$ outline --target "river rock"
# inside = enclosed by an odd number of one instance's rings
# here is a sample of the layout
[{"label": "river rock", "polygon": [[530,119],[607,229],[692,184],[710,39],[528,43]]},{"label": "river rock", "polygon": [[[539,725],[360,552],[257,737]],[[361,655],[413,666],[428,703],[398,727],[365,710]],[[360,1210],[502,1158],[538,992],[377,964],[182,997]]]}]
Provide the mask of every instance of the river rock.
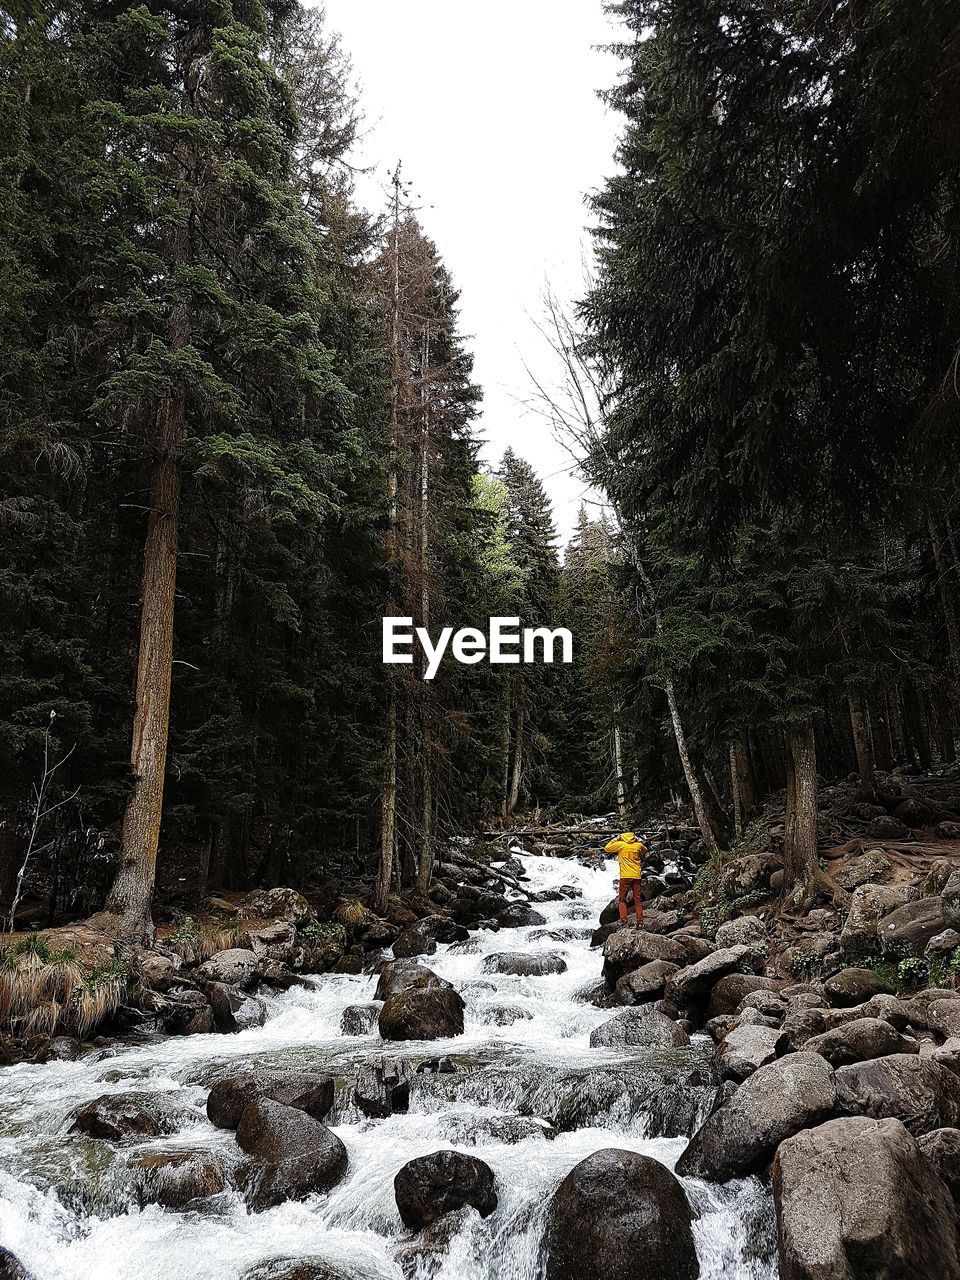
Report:
[{"label": "river rock", "polygon": [[882,815],[871,820],[866,829],[868,836],[874,839],[889,840],[894,841],[901,840],[909,834],[909,829],[903,821],[893,815]]},{"label": "river rock", "polygon": [[498,1201],[494,1185],[494,1173],[487,1164],[474,1156],[457,1151],[443,1150],[411,1160],[400,1169],[394,1180],[396,1202],[402,1220],[409,1229],[419,1231],[445,1215],[469,1205],[476,1209],[482,1217],[487,1217],[496,1209]]},{"label": "river rock", "polygon": [[432,954],[437,951],[437,941],[419,924],[407,928],[400,933],[393,943],[393,952],[395,957],[400,959]]},{"label": "river rock", "polygon": [[380,1001],[401,993],[416,985],[425,985],[431,982],[439,984],[443,981],[430,969],[411,959],[406,959],[387,964],[381,972],[373,999]]},{"label": "river rock", "polygon": [[546,924],[546,917],[525,903],[521,902],[511,902],[495,914],[497,921],[503,928],[515,928]]},{"label": "river rock", "polygon": [[156,951],[144,951],[138,958],[137,964],[142,981],[153,990],[164,992],[176,983],[182,963],[180,955],[171,955]]},{"label": "river rock", "polygon": [[283,886],[265,890],[259,890],[250,895],[245,905],[246,911],[263,919],[279,919],[286,920],[298,925],[306,923],[313,915],[312,909],[306,899],[297,891]]},{"label": "river rock", "polygon": [[715,983],[733,972],[755,967],[763,961],[756,947],[749,945],[737,945],[716,951],[698,962],[680,971],[668,980],[665,990],[665,997],[683,1008],[706,999]]},{"label": "river rock", "polygon": [[837,1107],[842,1113],[864,1115],[877,1119],[892,1118],[900,1120],[915,1136],[941,1127],[956,1127],[960,1121],[960,1078],[941,1064],[918,1055],[899,1053],[839,1068],[836,1073]]},{"label": "river rock", "polygon": [[779,1028],[742,1022],[726,1034],[717,1049],[717,1062],[722,1078],[742,1082],[759,1068],[775,1059],[777,1046],[781,1034]]},{"label": "river rock", "polygon": [[150,1138],[175,1131],[182,1118],[181,1113],[165,1097],[154,1095],[108,1095],[100,1097],[80,1108],[75,1114],[70,1131],[82,1133],[92,1137],[117,1142]]},{"label": "river rock", "polygon": [[700,961],[713,952],[716,948],[710,940],[697,934],[692,933],[682,929],[673,935],[673,940],[679,943],[684,951],[686,959],[684,963],[694,963]]},{"label": "river rock", "polygon": [[614,991],[616,1003],[620,1005],[640,1005],[662,998],[668,978],[678,971],[679,966],[667,961],[653,961],[624,975],[617,983]]},{"label": "river rock", "polygon": [[766,945],[767,939],[766,927],[757,916],[746,915],[725,922],[717,929],[715,941],[717,949],[721,950],[738,945]]},{"label": "river rock", "polygon": [[761,1067],[743,1083],[733,1096],[712,1114],[693,1137],[677,1163],[677,1174],[720,1182],[758,1172],[766,1167],[780,1143],[800,1130],[820,1123],[830,1116],[836,1103],[834,1071],[821,1055],[799,1051]]},{"label": "river rock", "polygon": [[746,973],[732,973],[720,979],[712,988],[706,1011],[708,1019],[736,1012],[747,995],[758,991],[775,992],[784,985],[777,980]]},{"label": "river rock", "polygon": [[449,984],[438,980],[419,986],[415,986],[387,998],[379,1014],[378,1024],[381,1037],[385,1040],[402,1041],[440,1039],[462,1034],[464,1029],[464,1002],[458,992]]},{"label": "river rock", "polygon": [[781,1280],[955,1280],[960,1280],[956,1217],[951,1196],[907,1130],[895,1119],[873,1120],[859,1117],[833,1120],[783,1141],[773,1165],[773,1184],[777,1215]]},{"label": "river rock", "polygon": [[882,918],[877,928],[877,936],[884,954],[896,956],[912,956],[921,955],[932,938],[942,933],[957,922],[956,913],[948,909],[942,897],[926,897],[904,904]]},{"label": "river rock", "polygon": [[339,1182],[346,1172],[348,1161],[346,1149],[338,1137],[317,1120],[300,1110],[265,1097],[261,1097],[248,1104],[241,1116],[236,1135],[238,1144],[252,1159],[243,1166],[239,1178],[251,1209],[258,1211],[291,1199],[300,1200],[311,1194],[328,1190]]},{"label": "river rock", "polygon": [[824,988],[831,1004],[844,1007],[856,1006],[879,994],[892,992],[890,985],[882,980],[873,970],[853,967],[844,969],[826,980]]},{"label": "river rock", "polygon": [[843,953],[850,961],[874,955],[878,948],[877,927],[881,919],[899,907],[918,898],[918,890],[912,886],[891,886],[866,884],[859,887],[853,892],[847,917],[841,931],[840,942]]},{"label": "river rock", "polygon": [[819,1053],[835,1066],[839,1066],[907,1052],[909,1043],[886,1020],[864,1016],[809,1038],[804,1045],[806,1051]]},{"label": "river rock", "polygon": [[549,1206],[545,1236],[546,1280],[625,1280],[629,1277],[667,1278],[671,1280],[698,1280],[700,1273],[692,1232],[692,1213],[681,1185],[665,1166],[649,1157],[627,1150],[601,1149],[577,1164],[561,1183]]},{"label": "river rock", "polygon": [[203,992],[190,988],[168,991],[163,998],[163,1003],[158,1016],[161,1027],[166,1034],[182,1036],[211,1033],[215,1028],[214,1014],[208,999]]},{"label": "river rock", "polygon": [[234,948],[218,952],[197,968],[195,976],[198,981],[215,981],[229,985],[246,987],[252,984],[258,972],[258,956],[250,949]]},{"label": "river rock", "polygon": [[882,880],[892,868],[892,863],[883,850],[874,848],[847,860],[834,872],[834,880],[843,888],[851,891],[869,882]]},{"label": "river rock", "polygon": [[258,959],[267,958],[294,967],[299,967],[297,932],[295,924],[288,920],[279,920],[272,924],[247,930],[247,936],[251,949]]},{"label": "river rock", "polygon": [[245,1107],[259,1098],[266,1098],[302,1112],[317,1120],[324,1119],[333,1106],[335,1090],[333,1078],[329,1075],[295,1071],[240,1073],[223,1078],[214,1085],[208,1096],[206,1109],[209,1120],[219,1128],[236,1130]]},{"label": "river rock", "polygon": [[960,1128],[940,1128],[921,1135],[918,1139],[918,1145],[924,1156],[950,1191],[955,1201],[960,1202]]},{"label": "river rock", "polygon": [[211,981],[204,983],[203,990],[212,1010],[216,1030],[225,1033],[234,1033],[251,1027],[262,1026],[266,1019],[266,1007],[262,1000],[221,983]]},{"label": "river rock", "polygon": [[222,1192],[228,1183],[223,1159],[215,1152],[203,1149],[174,1151],[146,1152],[139,1157],[137,1165],[141,1175],[136,1193],[141,1204],[155,1203],[165,1208],[181,1210],[194,1200],[209,1198]]},{"label": "river rock", "polygon": [[243,1273],[242,1280],[350,1280],[344,1271],[327,1263],[323,1258],[300,1257],[276,1258],[257,1265]]},{"label": "river rock", "polygon": [[37,1280],[34,1273],[30,1272],[11,1251],[0,1245],[0,1280]]},{"label": "river rock", "polygon": [[687,962],[686,952],[680,942],[672,938],[650,933],[640,929],[623,928],[616,931],[605,942],[603,948],[603,976],[609,990],[613,991],[618,981],[626,974],[654,961],[666,961],[679,966]]},{"label": "river rock", "polygon": [[358,1072],[354,1093],[354,1101],[360,1111],[370,1118],[384,1118],[398,1112],[406,1112],[409,1106],[410,1080],[413,1073],[410,1062],[391,1057],[380,1057],[362,1066]]},{"label": "river rock", "polygon": [[341,1017],[341,1034],[347,1036],[364,1036],[372,1033],[377,1024],[381,1003],[376,1001],[371,1003],[350,1005],[345,1008]]},{"label": "river rock", "polygon": [[680,1047],[689,1044],[689,1037],[677,1023],[662,1013],[649,1010],[643,1007],[626,1009],[591,1032],[589,1042],[591,1047]]},{"label": "river rock", "polygon": [[522,976],[543,976],[565,972],[567,965],[563,957],[554,953],[534,953],[517,952],[513,953],[497,953],[487,956],[482,965],[482,972]]},{"label": "river rock", "polygon": [[926,1018],[926,1025],[932,1030],[947,1038],[960,1037],[960,998],[945,998],[930,1003],[927,1009]]}]

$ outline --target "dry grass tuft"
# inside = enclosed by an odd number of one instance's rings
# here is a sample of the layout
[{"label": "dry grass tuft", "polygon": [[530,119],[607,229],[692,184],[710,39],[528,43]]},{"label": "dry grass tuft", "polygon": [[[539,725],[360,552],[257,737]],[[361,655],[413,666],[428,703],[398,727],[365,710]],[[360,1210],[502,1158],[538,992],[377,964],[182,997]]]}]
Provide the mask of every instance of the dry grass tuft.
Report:
[{"label": "dry grass tuft", "polygon": [[125,995],[127,984],[126,968],[119,962],[85,973],[72,950],[51,951],[43,935],[29,934],[0,951],[0,1028],[12,1035],[52,1034],[57,1031],[85,1037],[116,1010]]}]

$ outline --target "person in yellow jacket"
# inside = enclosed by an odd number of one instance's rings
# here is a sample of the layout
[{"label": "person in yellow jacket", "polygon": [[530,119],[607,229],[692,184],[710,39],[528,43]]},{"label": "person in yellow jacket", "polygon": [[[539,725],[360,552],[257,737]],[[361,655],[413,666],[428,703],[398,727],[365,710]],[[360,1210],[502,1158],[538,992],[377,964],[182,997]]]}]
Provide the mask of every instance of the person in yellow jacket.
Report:
[{"label": "person in yellow jacket", "polygon": [[646,851],[646,847],[633,832],[626,832],[607,843],[604,850],[607,854],[614,854],[618,856],[619,873],[618,910],[621,925],[628,925],[627,899],[628,893],[632,891],[635,919],[638,927],[643,924],[643,904],[641,888],[642,856]]}]

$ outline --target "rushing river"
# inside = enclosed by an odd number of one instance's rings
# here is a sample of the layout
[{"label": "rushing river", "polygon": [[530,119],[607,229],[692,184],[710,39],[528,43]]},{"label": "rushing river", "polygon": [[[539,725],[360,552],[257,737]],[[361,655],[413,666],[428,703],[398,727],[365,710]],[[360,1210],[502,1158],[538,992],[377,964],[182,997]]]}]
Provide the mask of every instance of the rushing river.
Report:
[{"label": "rushing river", "polygon": [[[596,1008],[584,996],[599,978],[600,958],[588,940],[600,910],[611,896],[612,867],[586,868],[573,861],[523,856],[532,891],[572,884],[581,896],[536,905],[548,924],[472,935],[468,942],[443,946],[423,962],[459,988],[466,1002],[466,1034],[448,1041],[384,1046],[376,1034],[346,1037],[340,1032],[343,1009],[372,999],[376,976],[329,975],[316,978],[316,990],[299,988],[269,999],[266,1025],[237,1034],[150,1039],[79,1061],[9,1067],[0,1072],[0,1239],[42,1280],[238,1280],[253,1266],[276,1258],[319,1257],[351,1280],[402,1279],[394,1251],[410,1238],[399,1220],[392,1179],[405,1161],[444,1147],[459,1147],[484,1159],[495,1172],[500,1207],[484,1221],[471,1210],[441,1254],[423,1254],[415,1264],[416,1280],[536,1280],[543,1275],[541,1244],[545,1212],[554,1189],[572,1166],[595,1150],[616,1146],[646,1153],[672,1168],[690,1132],[710,1107],[713,1090],[706,1042],[680,1050],[590,1049],[589,1032],[614,1013]],[[337,1102],[328,1122],[348,1148],[349,1173],[331,1193],[252,1215],[231,1191],[183,1212],[137,1206],[131,1159],[148,1151],[210,1147],[237,1161],[235,1138],[206,1120],[205,1099],[214,1080],[255,1064],[323,1069],[338,1080]],[[687,1180],[703,1280],[775,1280],[772,1212],[759,1181],[752,1179],[718,1188]],[[182,1113],[180,1133],[120,1147],[67,1131],[78,1106],[111,1092],[165,1095]],[[383,1120],[364,1119],[352,1104],[357,1067],[384,1052],[419,1063],[449,1055],[457,1069],[452,1075],[425,1070],[413,1075],[409,1112]],[[485,973],[484,957],[503,950],[562,954],[567,971],[541,978]]]}]

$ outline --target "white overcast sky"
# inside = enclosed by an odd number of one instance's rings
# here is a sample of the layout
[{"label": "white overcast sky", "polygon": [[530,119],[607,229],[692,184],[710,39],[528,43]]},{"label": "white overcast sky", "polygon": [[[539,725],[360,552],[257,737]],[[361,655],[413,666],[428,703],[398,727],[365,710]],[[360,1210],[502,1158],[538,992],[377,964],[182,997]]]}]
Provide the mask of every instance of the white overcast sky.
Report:
[{"label": "white overcast sky", "polygon": [[600,49],[615,34],[598,0],[324,0],[329,26],[339,31],[354,67],[367,123],[360,158],[372,171],[358,182],[358,196],[365,205],[383,207],[390,172],[399,158],[426,231],[434,240],[461,292],[461,326],[476,357],[475,378],[485,389],[482,419],[483,458],[494,464],[508,444],[529,460],[545,481],[563,542],[570,532],[584,488],[546,423],[518,403],[530,392],[524,361],[546,378],[553,366],[534,325],[546,279],[565,300],[580,295],[589,211],[583,199],[611,170],[617,123],[596,95],[616,81],[617,60]]}]

